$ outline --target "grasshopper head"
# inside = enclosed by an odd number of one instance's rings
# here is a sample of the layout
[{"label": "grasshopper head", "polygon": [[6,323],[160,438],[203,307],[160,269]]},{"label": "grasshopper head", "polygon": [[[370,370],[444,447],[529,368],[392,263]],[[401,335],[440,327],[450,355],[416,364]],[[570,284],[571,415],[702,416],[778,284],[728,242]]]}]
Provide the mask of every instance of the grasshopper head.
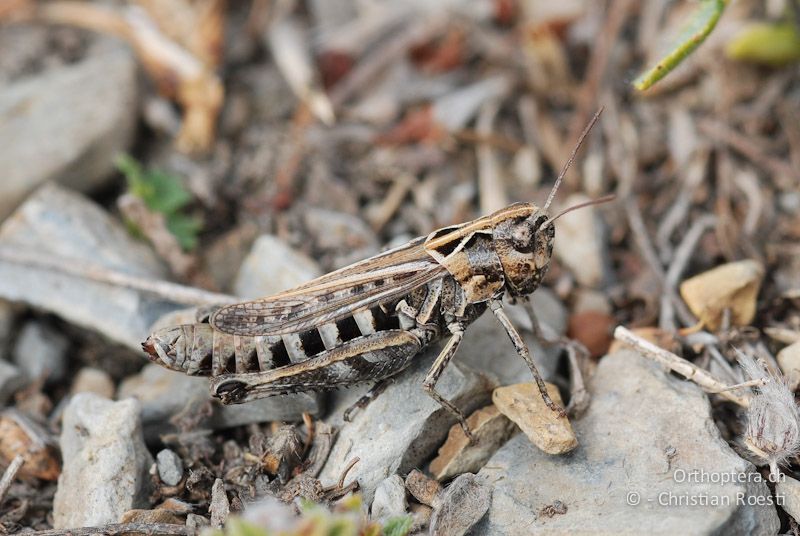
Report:
[{"label": "grasshopper head", "polygon": [[506,288],[511,296],[521,296],[530,294],[538,287],[548,268],[552,252],[555,234],[555,229],[546,211],[531,204],[531,215],[505,219],[497,224],[493,231],[495,247],[504,270]]},{"label": "grasshopper head", "polygon": [[152,333],[142,344],[142,348],[150,361],[169,369],[193,375],[207,375],[210,371],[213,334],[210,326],[206,324],[199,324],[195,325],[182,325],[160,329]]}]

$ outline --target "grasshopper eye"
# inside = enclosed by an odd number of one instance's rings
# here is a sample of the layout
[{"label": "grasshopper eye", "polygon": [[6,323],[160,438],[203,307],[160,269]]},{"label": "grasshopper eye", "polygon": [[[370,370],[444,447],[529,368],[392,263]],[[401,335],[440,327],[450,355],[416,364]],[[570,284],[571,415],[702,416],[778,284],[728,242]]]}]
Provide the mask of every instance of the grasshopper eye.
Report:
[{"label": "grasshopper eye", "polygon": [[246,394],[247,384],[241,381],[235,380],[228,380],[218,385],[214,393],[214,395],[221,399],[224,404],[236,403],[242,399]]}]

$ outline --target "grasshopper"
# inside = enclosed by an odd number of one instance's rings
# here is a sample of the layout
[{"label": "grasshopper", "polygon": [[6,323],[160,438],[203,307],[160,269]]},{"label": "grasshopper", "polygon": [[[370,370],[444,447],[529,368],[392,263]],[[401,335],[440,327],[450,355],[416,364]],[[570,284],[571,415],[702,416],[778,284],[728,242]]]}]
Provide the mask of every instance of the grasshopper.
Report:
[{"label": "grasshopper", "polygon": [[211,392],[224,403],[240,403],[269,396],[304,391],[328,390],[368,381],[380,382],[404,370],[423,349],[447,335],[448,339],[422,383],[425,392],[456,417],[469,438],[473,439],[462,411],[435,390],[438,379],[457,351],[466,327],[489,308],[502,325],[520,357],[525,360],[549,409],[563,414],[563,410],[552,401],[525,342],[511,322],[501,303],[504,295],[524,300],[537,289],[550,264],[555,233],[553,221],[577,205],[552,218],[546,212],[583,139],[598,119],[601,109],[586,127],[542,208],[530,203],[517,203],[467,223],[444,228],[274,296],[219,307],[203,318],[203,322],[164,329],[152,334],[142,345],[151,360],[165,367],[192,375],[211,375]]}]

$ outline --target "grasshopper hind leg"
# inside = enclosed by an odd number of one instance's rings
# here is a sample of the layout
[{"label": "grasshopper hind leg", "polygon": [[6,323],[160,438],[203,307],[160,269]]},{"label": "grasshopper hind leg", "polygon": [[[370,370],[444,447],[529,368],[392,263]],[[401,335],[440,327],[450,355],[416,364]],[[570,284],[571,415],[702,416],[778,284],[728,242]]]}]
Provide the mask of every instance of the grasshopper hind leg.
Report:
[{"label": "grasshopper hind leg", "polygon": [[466,419],[462,411],[436,391],[435,387],[442,373],[456,352],[463,337],[464,327],[459,324],[455,323],[447,326],[451,333],[450,338],[431,367],[423,383],[423,388],[427,394],[449,412],[456,417],[470,443],[475,443],[475,438],[468,426]]},{"label": "grasshopper hind leg", "polygon": [[366,394],[361,397],[343,412],[343,418],[345,422],[351,422],[352,414],[357,410],[362,410],[367,407],[370,403],[383,393],[385,390],[393,381],[393,377],[388,377],[375,383]]}]

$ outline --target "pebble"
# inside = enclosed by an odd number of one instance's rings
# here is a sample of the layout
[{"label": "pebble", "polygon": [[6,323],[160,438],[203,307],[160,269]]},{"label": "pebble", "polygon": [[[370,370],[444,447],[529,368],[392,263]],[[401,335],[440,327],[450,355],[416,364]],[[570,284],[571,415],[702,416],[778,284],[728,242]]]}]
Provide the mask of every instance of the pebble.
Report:
[{"label": "pebble", "polygon": [[60,445],[64,463],[54,500],[53,524],[56,529],[89,526],[98,526],[119,522],[125,512],[146,505],[149,489],[148,469],[154,462],[143,441],[139,404],[134,400],[114,402],[90,393],[79,393],[72,398],[64,413]]},{"label": "pebble", "polygon": [[490,506],[492,493],[491,488],[473,474],[468,473],[459,476],[437,497],[436,504],[430,522],[429,534],[433,536],[464,536],[485,515]]},{"label": "pebble", "polygon": [[408,503],[406,497],[406,490],[404,482],[400,476],[395,474],[388,477],[379,483],[375,491],[375,495],[371,507],[371,519],[383,524],[392,518],[405,515],[408,508]]},{"label": "pebble", "polygon": [[243,262],[235,279],[233,288],[236,295],[245,298],[255,298],[269,296],[304,283],[321,275],[321,271],[315,262],[293,249],[276,237],[271,235],[261,235],[256,240],[250,252]]},{"label": "pebble", "polygon": [[800,340],[785,347],[779,351],[776,357],[778,364],[786,379],[791,390],[794,391],[800,386]]},{"label": "pebble", "polygon": [[693,314],[709,329],[714,331],[720,328],[724,312],[729,308],[731,324],[739,326],[747,325],[754,319],[756,308],[756,300],[764,274],[764,267],[755,260],[744,260],[725,264],[697,275],[680,283],[680,294]]},{"label": "pebble", "polygon": [[223,479],[217,478],[212,487],[212,496],[209,508],[210,520],[210,525],[215,528],[221,528],[225,523],[230,513],[230,503],[227,496]]},{"label": "pebble", "polygon": [[437,480],[446,480],[463,473],[474,473],[481,469],[489,458],[516,432],[517,428],[514,423],[499,411],[496,406],[490,405],[476,411],[466,420],[476,440],[476,444],[471,444],[460,425],[456,424],[451,427],[446,441],[439,450],[437,457],[430,463],[430,471]]},{"label": "pebble", "polygon": [[[586,532],[587,527],[601,527],[609,534],[630,532],[633,526],[639,534],[774,534],[781,526],[774,507],[769,504],[770,493],[765,483],[757,480],[752,465],[738,456],[722,438],[712,419],[708,398],[696,385],[674,378],[632,351],[624,350],[600,359],[596,373],[589,383],[593,401],[584,416],[573,424],[581,446],[568,455],[555,457],[541,452],[523,436],[515,436],[493,456],[479,474],[494,490],[488,515],[474,529],[475,534],[509,535],[516,534],[565,534]],[[725,497],[729,504],[718,506],[672,506],[659,504],[659,499],[670,497]],[[726,484],[688,481],[692,471],[704,471],[710,475],[745,473],[745,481]],[[558,515],[542,515],[559,500]],[[742,493],[749,500],[736,502],[737,493]]]},{"label": "pebble", "polygon": [[[128,377],[119,387],[118,399],[135,398],[141,402],[141,417],[144,428],[145,437],[148,442],[156,441],[162,434],[174,432],[176,428],[169,422],[171,417],[181,412],[191,404],[199,405],[211,398],[206,378],[188,376],[182,373],[168,370],[156,364],[147,364],[138,375]],[[324,408],[322,395],[314,393],[297,393],[288,395],[265,398],[244,404],[224,406],[216,401],[213,402],[212,415],[203,422],[203,426],[210,429],[224,429],[247,424],[275,421],[296,421],[301,419],[304,411],[314,415],[320,415]]]},{"label": "pebble", "polygon": [[169,449],[163,449],[157,453],[156,461],[159,477],[163,483],[169,486],[175,486],[180,482],[183,477],[183,464],[181,458],[173,451]]},{"label": "pebble", "polygon": [[[493,391],[492,399],[499,411],[519,426],[528,438],[540,449],[549,454],[563,454],[576,448],[578,443],[570,423],[566,415],[560,415],[546,405],[536,384],[532,383],[521,383],[498,388]],[[557,387],[551,383],[546,383],[548,393],[553,401],[562,408],[564,407]]]},{"label": "pebble", "polygon": [[407,476],[405,480],[405,486],[409,493],[418,501],[422,504],[429,506],[434,505],[443,488],[441,484],[436,480],[431,478],[421,471],[414,469]]},{"label": "pebble", "polygon": [[0,406],[4,406],[15,392],[24,387],[27,382],[22,372],[15,366],[5,361],[0,360]]},{"label": "pebble", "polygon": [[[386,478],[395,473],[403,474],[422,464],[444,440],[451,425],[455,423],[455,418],[423,392],[422,383],[438,349],[424,353],[405,371],[399,374],[380,396],[370,402],[369,406],[352,414],[352,422],[342,424],[337,441],[319,477],[323,485],[331,485],[338,481],[343,470],[353,458],[358,457],[359,461],[348,474],[348,481],[358,480],[366,504],[370,504],[377,486]],[[456,360],[446,368],[437,385],[437,391],[467,414],[488,402],[491,385],[485,377],[463,366]],[[338,398],[333,405],[331,424],[342,418],[341,414],[366,391],[367,387],[355,389]],[[391,414],[390,422],[385,418]]]},{"label": "pebble", "polygon": [[30,381],[46,379],[47,383],[57,382],[64,378],[67,371],[67,352],[69,345],[69,340],[61,333],[37,321],[29,321],[22,328],[13,352],[13,360]]},{"label": "pebble", "polygon": [[612,335],[616,322],[613,316],[605,312],[594,310],[586,310],[571,315],[569,321],[569,327],[567,333],[568,337],[577,341],[584,345],[592,357],[597,358],[601,357],[606,354],[613,340]]},{"label": "pebble", "polygon": [[[45,185],[32,194],[0,228],[0,246],[23,252],[30,251],[49,259],[57,258],[78,266],[86,263],[150,279],[165,279],[165,268],[147,245],[132,238],[123,225],[91,200],[57,185]],[[22,302],[41,310],[53,313],[74,324],[97,331],[109,339],[141,353],[141,342],[147,336],[149,326],[159,317],[179,306],[138,291],[97,282],[27,265],[0,261],[0,298]]]},{"label": "pebble", "polygon": [[74,379],[70,391],[72,395],[83,392],[93,393],[104,398],[112,399],[115,392],[115,384],[109,374],[102,370],[90,367],[84,367],[79,370]]},{"label": "pebble", "polygon": [[47,181],[56,180],[69,187],[84,190],[94,189],[111,179],[116,156],[130,145],[135,131],[137,112],[137,63],[130,49],[111,38],[97,38],[82,61],[49,69],[0,87],[0,159],[4,179],[0,183],[0,221],[6,218],[30,192]]},{"label": "pebble", "polygon": [[56,481],[61,471],[58,450],[53,437],[45,428],[22,413],[13,409],[9,409],[0,414],[0,458],[7,463],[14,459],[17,455],[22,455],[24,463],[17,474],[22,478],[36,478],[49,481]]},{"label": "pebble", "polygon": [[[579,284],[585,287],[596,288],[603,286],[608,277],[608,251],[607,240],[603,223],[596,206],[590,206],[572,212],[561,217],[556,224],[556,235],[554,243],[554,254],[563,264],[567,266]],[[582,194],[573,194],[566,199],[560,209],[591,201],[588,197]]]},{"label": "pebble", "polygon": [[775,485],[775,495],[776,499],[781,501],[780,506],[797,522],[800,518],[800,482],[793,478],[784,474],[780,478]]}]

